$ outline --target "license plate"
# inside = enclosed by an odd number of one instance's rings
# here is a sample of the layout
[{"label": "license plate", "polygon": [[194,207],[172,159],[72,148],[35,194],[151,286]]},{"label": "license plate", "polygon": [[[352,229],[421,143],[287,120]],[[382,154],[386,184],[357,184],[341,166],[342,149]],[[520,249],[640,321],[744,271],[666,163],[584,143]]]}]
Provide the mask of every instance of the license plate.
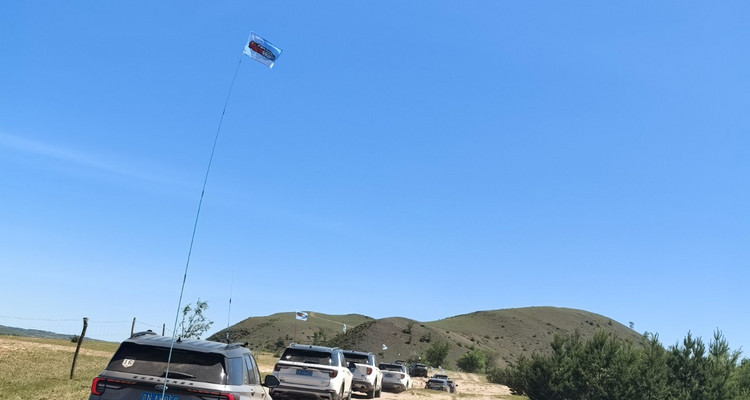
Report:
[{"label": "license plate", "polygon": [[389,378],[394,376],[392,375],[394,374],[388,373],[384,375],[386,376],[384,377],[389,377]]},{"label": "license plate", "polygon": [[165,394],[163,398],[161,393],[158,393],[142,392],[140,400],[179,400],[179,397],[177,395],[173,395]]},{"label": "license plate", "polygon": [[308,376],[312,376],[314,371],[310,370],[297,369],[296,371],[296,375]]}]

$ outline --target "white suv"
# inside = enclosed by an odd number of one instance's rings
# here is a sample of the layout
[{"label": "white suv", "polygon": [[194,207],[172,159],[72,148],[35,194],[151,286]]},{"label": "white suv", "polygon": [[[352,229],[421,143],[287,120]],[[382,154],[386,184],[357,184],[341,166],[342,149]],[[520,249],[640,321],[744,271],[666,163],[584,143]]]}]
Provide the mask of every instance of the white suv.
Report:
[{"label": "white suv", "polygon": [[322,400],[350,400],[352,392],[352,372],[348,369],[343,352],[338,348],[308,345],[292,344],[285,349],[272,374],[279,380],[280,384],[269,392],[274,399],[291,399],[301,397],[314,398]]},{"label": "white suv", "polygon": [[383,383],[383,374],[380,369],[373,354],[369,352],[362,352],[358,351],[344,350],[346,362],[353,374],[353,390],[365,393],[368,399],[380,397]]}]

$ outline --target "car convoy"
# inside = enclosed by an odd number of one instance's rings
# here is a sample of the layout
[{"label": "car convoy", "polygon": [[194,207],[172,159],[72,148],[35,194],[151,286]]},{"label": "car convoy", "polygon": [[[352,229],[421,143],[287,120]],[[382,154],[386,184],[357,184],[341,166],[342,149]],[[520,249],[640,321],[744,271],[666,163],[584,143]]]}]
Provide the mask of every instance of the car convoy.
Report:
[{"label": "car convoy", "polygon": [[[400,393],[413,388],[412,371],[427,377],[427,367],[419,362],[408,367],[404,361],[397,360],[392,363],[378,363],[373,353],[313,345],[291,344],[283,351],[272,372],[261,382],[259,369],[252,353],[244,344],[229,344],[197,339],[172,339],[149,331],[137,333],[123,341],[105,369],[93,380],[89,400],[200,400],[208,398],[222,400],[276,399],[351,400],[353,392],[362,392],[369,399],[380,397],[382,389]],[[444,374],[436,374],[426,381],[425,388],[455,393],[457,385]]]}]

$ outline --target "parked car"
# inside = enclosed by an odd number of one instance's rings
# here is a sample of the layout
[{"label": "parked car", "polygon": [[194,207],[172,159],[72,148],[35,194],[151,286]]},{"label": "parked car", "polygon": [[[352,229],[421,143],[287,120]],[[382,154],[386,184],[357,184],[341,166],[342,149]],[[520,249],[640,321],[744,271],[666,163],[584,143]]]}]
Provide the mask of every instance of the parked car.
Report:
[{"label": "parked car", "polygon": [[103,371],[92,382],[89,400],[115,400],[130,399],[153,400],[157,399],[172,400],[203,400],[207,398],[226,400],[235,399],[270,399],[263,386],[274,388],[279,383],[276,377],[268,376],[262,385],[258,368],[252,352],[242,344],[230,344],[201,340],[172,338],[158,335],[150,331],[137,333],[121,343],[119,347]]},{"label": "parked car", "polygon": [[343,350],[345,360],[349,368],[353,375],[352,390],[365,393],[367,398],[371,399],[376,397],[380,397],[382,388],[383,378],[383,374],[377,364],[375,356],[370,352],[364,352],[348,350]]},{"label": "parked car", "polygon": [[271,389],[270,394],[276,399],[293,399],[301,397],[323,400],[336,400],[351,399],[353,373],[348,369],[343,350],[336,348],[310,345],[292,344],[284,350],[279,361],[275,364],[273,374],[280,382],[277,387]]},{"label": "parked car", "polygon": [[421,363],[412,363],[409,368],[409,374],[413,377],[428,377],[428,370],[426,365]]},{"label": "parked car", "polygon": [[455,393],[456,391],[456,386],[457,386],[453,380],[449,379],[448,375],[444,374],[435,374],[431,377],[437,379],[443,379],[447,381],[451,393]]},{"label": "parked car", "polygon": [[457,389],[456,389],[458,385],[452,380],[448,379],[447,382],[449,386],[450,392],[451,393],[455,393]]},{"label": "parked car", "polygon": [[409,375],[405,364],[401,363],[397,363],[381,363],[379,366],[383,374],[383,389],[393,391],[399,393],[411,389],[413,384],[410,375]]},{"label": "parked car", "polygon": [[443,391],[450,392],[450,387],[447,380],[445,379],[431,378],[426,382],[425,387],[427,389],[438,390]]}]

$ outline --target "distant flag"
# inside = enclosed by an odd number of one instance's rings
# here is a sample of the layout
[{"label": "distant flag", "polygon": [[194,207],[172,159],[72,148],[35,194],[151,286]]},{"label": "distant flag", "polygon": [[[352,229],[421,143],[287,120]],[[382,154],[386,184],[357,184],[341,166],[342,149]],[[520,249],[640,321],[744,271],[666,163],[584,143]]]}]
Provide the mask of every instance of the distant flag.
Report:
[{"label": "distant flag", "polygon": [[271,68],[272,68],[275,62],[280,55],[282,50],[272,44],[254,33],[251,34],[244,48],[243,53],[253,59]]},{"label": "distant flag", "polygon": [[308,314],[305,312],[301,311],[297,311],[295,316],[297,320],[307,321],[308,317]]},{"label": "distant flag", "polygon": [[347,329],[347,327],[345,323],[343,326],[343,333],[346,333]]},{"label": "distant flag", "polygon": [[388,348],[384,343],[382,346],[382,350],[387,350]]}]

